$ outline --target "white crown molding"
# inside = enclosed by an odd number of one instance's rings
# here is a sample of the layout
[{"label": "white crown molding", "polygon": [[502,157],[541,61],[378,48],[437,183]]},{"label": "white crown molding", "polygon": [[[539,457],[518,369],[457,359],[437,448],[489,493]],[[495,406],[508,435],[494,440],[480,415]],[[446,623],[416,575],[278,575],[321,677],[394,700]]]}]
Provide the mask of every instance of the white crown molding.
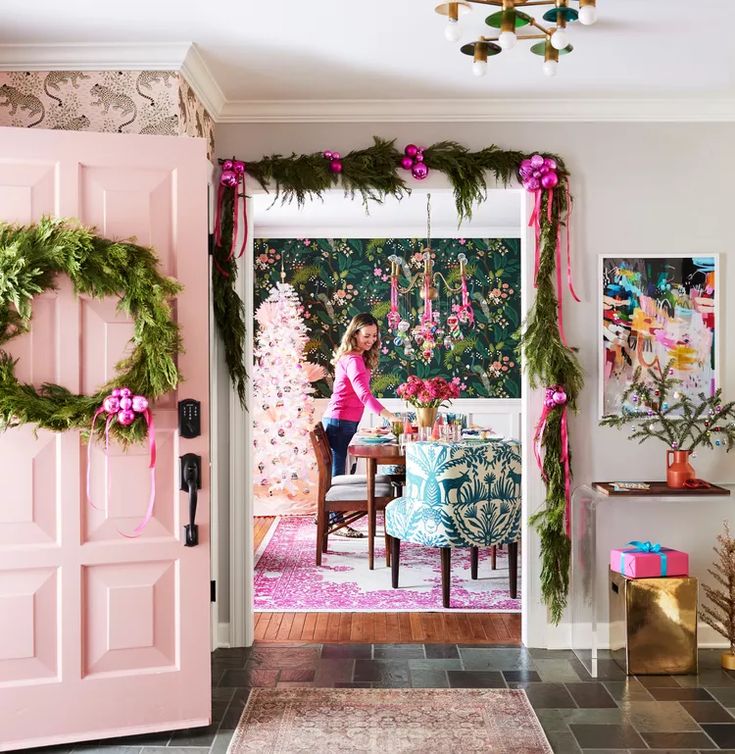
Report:
[{"label": "white crown molding", "polygon": [[508,99],[486,100],[458,99],[404,99],[400,100],[261,100],[226,101],[214,119],[220,123],[318,123],[399,122],[406,123],[429,122],[490,122],[513,121],[578,122],[582,121],[675,122],[735,122],[735,99]]},{"label": "white crown molding", "polygon": [[65,44],[0,44],[0,71],[96,70],[180,70],[192,44],[188,42],[153,44],[124,43],[89,44],[85,43]]},{"label": "white crown molding", "polygon": [[215,122],[219,121],[220,115],[226,105],[226,99],[218,83],[207,67],[195,44],[191,44],[179,70]]},{"label": "white crown molding", "polygon": [[228,100],[194,44],[187,42],[149,44],[145,43],[0,44],[0,71],[95,70],[176,70],[182,74],[217,123],[338,123],[505,122],[522,121],[573,122],[735,122],[735,99],[710,98],[704,99],[671,98],[667,99],[483,99],[301,100]]}]

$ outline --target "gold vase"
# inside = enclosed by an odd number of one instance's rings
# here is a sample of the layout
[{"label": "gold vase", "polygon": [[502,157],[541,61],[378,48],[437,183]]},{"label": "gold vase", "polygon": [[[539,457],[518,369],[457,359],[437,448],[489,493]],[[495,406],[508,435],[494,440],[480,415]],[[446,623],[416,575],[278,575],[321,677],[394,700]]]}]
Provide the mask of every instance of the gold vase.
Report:
[{"label": "gold vase", "polygon": [[726,652],[721,654],[721,668],[729,670],[735,670],[735,655],[730,652]]},{"label": "gold vase", "polygon": [[417,407],[417,418],[418,426],[423,427],[433,427],[436,420],[438,409],[437,407]]}]

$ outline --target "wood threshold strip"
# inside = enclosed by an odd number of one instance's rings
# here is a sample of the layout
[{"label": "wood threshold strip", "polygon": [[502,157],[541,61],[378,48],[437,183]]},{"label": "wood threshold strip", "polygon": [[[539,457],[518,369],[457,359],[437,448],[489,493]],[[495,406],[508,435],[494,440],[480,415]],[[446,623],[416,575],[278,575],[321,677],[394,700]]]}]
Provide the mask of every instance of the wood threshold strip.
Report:
[{"label": "wood threshold strip", "polygon": [[[323,613],[255,612],[255,641],[262,642],[293,643],[312,642],[345,643],[463,643],[520,645],[521,615],[516,613],[411,612],[387,613],[369,613],[359,612]],[[254,544],[256,551],[274,522],[275,517],[255,517],[254,522]]]}]

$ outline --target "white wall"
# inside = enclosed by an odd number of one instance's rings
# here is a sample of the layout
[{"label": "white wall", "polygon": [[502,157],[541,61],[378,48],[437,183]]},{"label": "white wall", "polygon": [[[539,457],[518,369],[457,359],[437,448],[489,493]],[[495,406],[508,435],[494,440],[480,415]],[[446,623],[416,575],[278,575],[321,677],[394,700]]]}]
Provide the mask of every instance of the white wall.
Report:
[{"label": "white wall", "polygon": [[[579,412],[570,422],[576,485],[597,480],[664,478],[664,447],[660,444],[633,445],[621,431],[598,427],[597,384],[598,377],[597,344],[599,316],[597,298],[597,258],[599,254],[634,254],[638,252],[717,252],[721,253],[720,308],[720,339],[721,373],[726,396],[735,396],[735,369],[729,367],[728,329],[734,313],[722,291],[735,289],[735,266],[731,262],[733,232],[731,226],[735,149],[732,145],[735,130],[731,124],[545,123],[395,124],[221,124],[216,132],[219,155],[236,155],[247,162],[269,153],[313,152],[327,148],[343,152],[370,144],[373,135],[396,139],[399,147],[411,142],[423,145],[450,138],[477,150],[492,143],[508,149],[553,151],[563,158],[572,175],[571,189],[575,200],[572,238],[576,289],[584,301],[578,305],[567,298],[565,323],[568,340],[579,349],[579,358],[586,372],[587,385],[579,403]],[[733,456],[707,451],[699,452],[695,466],[699,476],[720,483],[734,481]],[[565,644],[568,640],[566,632],[544,630],[544,612],[534,589],[527,603],[534,627],[528,643],[537,646]],[[537,542],[530,541],[532,564],[527,574],[532,587],[538,580]],[[662,518],[658,540],[664,542],[675,522]],[[636,520],[630,520],[630,538],[636,538]],[[531,510],[542,504],[541,498],[527,501]],[[537,411],[528,416],[530,431]],[[601,549],[608,547],[617,542],[601,542]]]}]

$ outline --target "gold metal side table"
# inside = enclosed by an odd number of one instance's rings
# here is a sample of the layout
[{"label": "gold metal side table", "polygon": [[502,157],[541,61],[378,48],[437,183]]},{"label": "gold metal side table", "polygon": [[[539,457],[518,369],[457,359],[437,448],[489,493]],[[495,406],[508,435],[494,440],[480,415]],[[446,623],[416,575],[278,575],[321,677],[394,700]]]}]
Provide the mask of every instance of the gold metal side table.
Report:
[{"label": "gold metal side table", "polygon": [[609,597],[610,651],[613,659],[629,675],[660,674],[697,674],[697,606],[698,580],[690,576],[629,579],[609,568]]}]

